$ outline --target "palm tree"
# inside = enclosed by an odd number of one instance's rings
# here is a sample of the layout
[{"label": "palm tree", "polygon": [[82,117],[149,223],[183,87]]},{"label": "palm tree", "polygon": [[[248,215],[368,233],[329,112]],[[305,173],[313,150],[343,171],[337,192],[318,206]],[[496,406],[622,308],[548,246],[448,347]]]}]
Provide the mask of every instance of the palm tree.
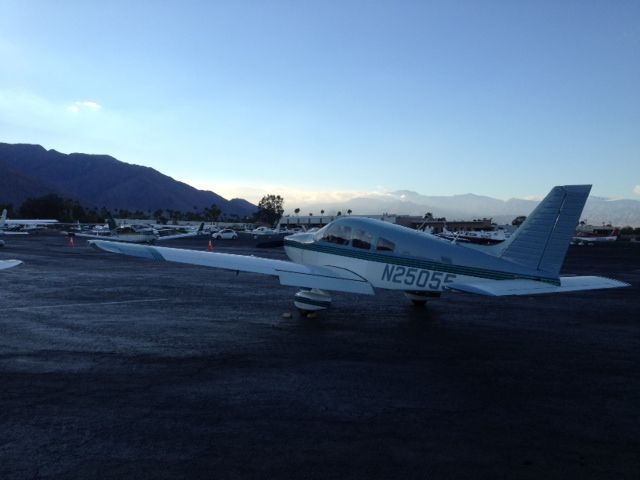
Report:
[{"label": "palm tree", "polygon": [[352,211],[351,209],[348,209],[347,212],[348,215],[351,215]]}]

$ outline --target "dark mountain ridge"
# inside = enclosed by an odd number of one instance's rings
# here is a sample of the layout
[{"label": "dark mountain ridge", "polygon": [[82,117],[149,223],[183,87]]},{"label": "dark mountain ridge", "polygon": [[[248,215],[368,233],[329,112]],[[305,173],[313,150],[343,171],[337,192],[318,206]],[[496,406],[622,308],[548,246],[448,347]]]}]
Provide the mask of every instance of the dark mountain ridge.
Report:
[{"label": "dark mountain ridge", "polygon": [[85,207],[150,211],[160,209],[186,212],[199,211],[214,204],[226,215],[248,216],[256,211],[257,207],[242,199],[227,200],[213,192],[196,189],[148,167],[125,163],[107,155],[96,155],[77,153],[65,154],[52,150],[47,150],[40,145],[0,143],[0,203],[11,203],[17,207],[27,198],[53,193],[79,201]]}]

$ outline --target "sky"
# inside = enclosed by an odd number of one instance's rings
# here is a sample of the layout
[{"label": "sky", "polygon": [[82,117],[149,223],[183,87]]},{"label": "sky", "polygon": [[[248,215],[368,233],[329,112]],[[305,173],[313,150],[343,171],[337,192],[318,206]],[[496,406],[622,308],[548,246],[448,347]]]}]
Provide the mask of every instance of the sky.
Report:
[{"label": "sky", "polygon": [[256,202],[266,193],[283,195],[286,206],[353,195],[410,190],[426,195],[477,194],[501,198],[540,198],[557,184],[593,183],[593,196],[640,199],[640,2],[636,1],[342,1],[116,1],[109,2],[0,0],[0,142],[36,143],[57,151],[109,154],[125,162],[149,166],[184,182],[228,197],[241,197]]}]

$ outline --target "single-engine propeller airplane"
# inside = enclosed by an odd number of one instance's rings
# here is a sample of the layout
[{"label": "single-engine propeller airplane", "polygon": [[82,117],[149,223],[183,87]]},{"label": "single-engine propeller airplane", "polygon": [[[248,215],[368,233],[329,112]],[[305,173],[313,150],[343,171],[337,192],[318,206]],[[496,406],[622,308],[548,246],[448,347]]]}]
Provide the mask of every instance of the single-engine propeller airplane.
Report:
[{"label": "single-engine propeller airplane", "polygon": [[90,242],[94,247],[109,252],[151,259],[191,264],[278,276],[282,285],[301,287],[294,299],[295,306],[303,312],[327,309],[331,303],[330,290],[373,295],[376,288],[404,291],[406,296],[416,304],[421,304],[447,290],[494,296],[539,294],[622,287],[629,285],[623,282],[598,276],[559,276],[560,269],[592,185],[555,186],[515,233],[498,245],[490,246],[456,243],[390,223],[366,218],[339,218],[314,233],[298,233],[285,238],[285,250],[291,261],[240,255],[118,243],[96,240]]}]

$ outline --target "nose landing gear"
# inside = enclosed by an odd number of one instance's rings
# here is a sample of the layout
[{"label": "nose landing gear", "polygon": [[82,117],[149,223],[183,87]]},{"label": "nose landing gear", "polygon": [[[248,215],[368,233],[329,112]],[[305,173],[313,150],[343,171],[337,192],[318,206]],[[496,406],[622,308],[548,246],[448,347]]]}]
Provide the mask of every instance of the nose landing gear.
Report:
[{"label": "nose landing gear", "polygon": [[294,304],[303,317],[313,312],[324,310],[330,307],[331,303],[331,296],[323,290],[317,289],[304,289],[297,292],[294,297]]},{"label": "nose landing gear", "polygon": [[405,291],[404,293],[407,298],[412,301],[415,306],[424,306],[429,298],[438,298],[442,294],[438,291]]}]

